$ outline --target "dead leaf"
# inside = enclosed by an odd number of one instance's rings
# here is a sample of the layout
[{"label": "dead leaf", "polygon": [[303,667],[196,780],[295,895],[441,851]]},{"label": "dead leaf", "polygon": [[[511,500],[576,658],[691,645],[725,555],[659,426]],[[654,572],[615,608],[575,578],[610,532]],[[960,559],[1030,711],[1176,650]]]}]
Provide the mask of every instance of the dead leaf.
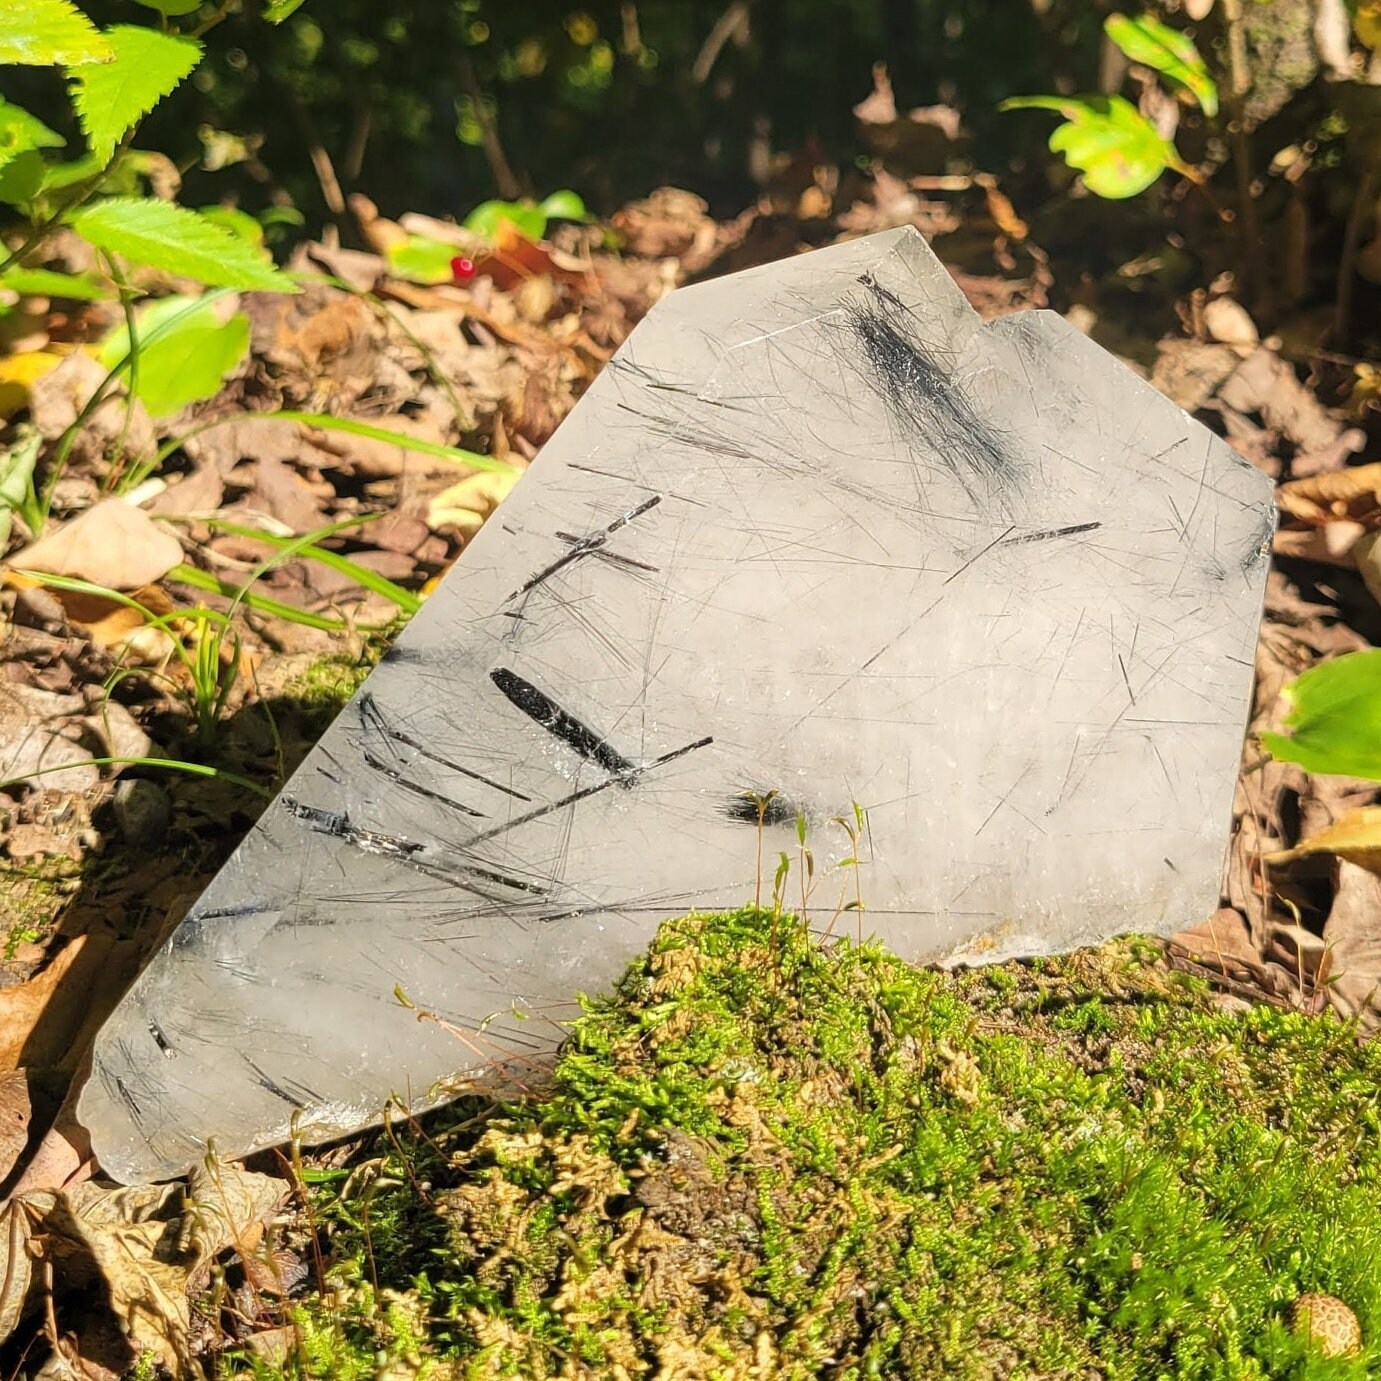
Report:
[{"label": "dead leaf", "polygon": [[1225,403],[1243,413],[1257,413],[1272,427],[1280,431],[1306,453],[1320,451],[1335,441],[1343,425],[1325,409],[1313,392],[1298,380],[1292,366],[1273,351],[1262,346],[1242,362],[1218,391]]},{"label": "dead leaf", "polygon": [[1275,556],[1318,562],[1348,568],[1356,567],[1353,551],[1356,542],[1366,531],[1361,523],[1349,521],[1332,521],[1317,527],[1278,530],[1273,537],[1272,551]]},{"label": "dead leaf", "polygon": [[[49,1017],[63,1004],[70,1010],[85,1006],[86,997],[72,985],[64,990],[63,983],[72,972],[88,941],[87,936],[78,936],[66,944],[33,979],[4,989],[3,1007],[0,1011],[0,1071],[12,1071],[25,1067],[54,1068],[68,1051],[62,1038],[69,1033],[65,1028],[56,1041],[49,1039],[34,1040],[42,1018]],[[61,1021],[60,1026],[71,1029],[71,1021]]]},{"label": "dead leaf", "polygon": [[80,695],[60,695],[20,684],[0,683],[0,782],[31,781],[36,786],[80,794],[95,787],[99,779],[99,768],[85,765],[92,754],[77,741],[81,718],[86,712],[86,703]]},{"label": "dead leaf", "polygon": [[1238,366],[1240,362],[1232,347],[1177,337],[1168,337],[1158,342],[1156,359],[1152,369],[1151,382],[1161,392],[1186,411],[1193,412],[1204,405]]},{"label": "dead leaf", "polygon": [[[86,1282],[96,1284],[118,1326],[127,1366],[147,1352],[174,1374],[183,1374],[190,1358],[189,1282],[224,1250],[250,1251],[262,1235],[263,1225],[290,1190],[285,1182],[229,1165],[208,1162],[193,1169],[187,1184],[124,1187],[88,1182],[60,1191],[34,1191],[12,1201],[7,1208],[7,1260],[0,1264],[0,1281],[12,1276],[17,1287],[31,1271],[30,1252],[38,1249],[53,1266],[58,1289]],[[110,1356],[108,1338],[103,1349],[90,1341],[104,1322],[100,1308],[91,1308],[72,1318],[58,1320],[76,1334],[76,1356],[108,1366],[121,1360]]]},{"label": "dead leaf", "polygon": [[476,473],[443,490],[432,499],[427,515],[427,522],[434,530],[453,526],[468,540],[474,536],[486,520],[508,494],[521,476],[516,466],[513,473]]},{"label": "dead leaf", "polygon": [[1224,297],[1207,302],[1203,308],[1203,320],[1208,333],[1213,340],[1231,347],[1243,357],[1250,356],[1259,345],[1260,339],[1258,330],[1249,313],[1233,299]]},{"label": "dead leaf", "polygon": [[1373,463],[1287,482],[1277,490],[1277,504],[1283,511],[1302,521],[1319,524],[1345,519],[1361,522],[1381,518],[1381,463]]},{"label": "dead leaf", "polygon": [[1366,1032],[1375,1032],[1381,1022],[1381,879],[1373,872],[1343,860],[1338,864],[1336,889],[1323,936],[1332,958],[1332,978],[1327,990],[1332,1006],[1344,1017],[1359,1017]]},{"label": "dead leaf", "polygon": [[[105,399],[87,418],[75,440],[68,458],[68,470],[88,465],[98,474],[108,473],[112,459],[123,454],[124,461],[151,461],[157,452],[157,440],[153,425],[144,407],[137,400],[130,406],[118,393]],[[66,357],[61,364],[32,383],[29,415],[44,440],[56,440],[72,423],[105,381],[107,371],[91,355],[79,350]]]},{"label": "dead leaf", "polygon": [[558,282],[578,285],[586,282],[587,274],[583,271],[575,271],[559,264],[548,249],[527,238],[509,221],[501,221],[491,245],[475,262],[477,275],[487,275],[502,290],[512,290],[529,278],[546,277]]},{"label": "dead leaf", "polygon": [[78,578],[116,590],[130,590],[156,582],[184,558],[180,541],[156,523],[147,513],[115,497],[103,500],[51,534],[23,549],[13,559],[14,566],[23,569]]},{"label": "dead leaf", "polygon": [[1368,590],[1374,599],[1381,604],[1381,532],[1367,532],[1357,539],[1351,552]]},{"label": "dead leaf", "polygon": [[[0,1180],[8,1179],[28,1143],[32,1107],[29,1090],[29,1076],[24,1069],[12,1069],[0,1073]],[[0,1314],[3,1314],[3,1284],[0,1284]]]},{"label": "dead leaf", "polygon": [[1381,806],[1366,806],[1345,813],[1330,827],[1292,848],[1267,855],[1264,861],[1273,866],[1319,853],[1329,853],[1369,871],[1381,873]]},{"label": "dead leaf", "polygon": [[31,350],[0,358],[0,420],[7,420],[22,409],[28,406],[33,386],[62,362],[63,356],[49,351]]}]

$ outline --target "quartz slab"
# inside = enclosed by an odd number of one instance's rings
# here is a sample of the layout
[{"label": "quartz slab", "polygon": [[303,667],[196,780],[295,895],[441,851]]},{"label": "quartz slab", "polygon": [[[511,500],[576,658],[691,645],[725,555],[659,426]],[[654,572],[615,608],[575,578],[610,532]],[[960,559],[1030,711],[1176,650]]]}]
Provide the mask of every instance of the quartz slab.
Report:
[{"label": "quartz slab", "polygon": [[1217,438],[1056,315],[1036,311],[982,324],[922,238],[909,229],[868,237],[673,293],[639,326],[151,963],[100,1034],[79,1112],[106,1172],[126,1182],[179,1174],[213,1147],[232,1156],[289,1139],[324,1140],[378,1120],[390,1098],[423,1108],[478,1078],[516,1077],[552,1052],[580,993],[605,991],[666,916],[751,901],[758,883],[759,801],[766,797],[764,889],[803,816],[817,864],[813,919],[822,927],[853,891],[852,844],[834,820],[865,812],[857,877],[866,905],[861,927],[911,959],[969,962],[1068,949],[1127,931],[1168,933],[1216,906],[1273,521],[1269,482]]}]

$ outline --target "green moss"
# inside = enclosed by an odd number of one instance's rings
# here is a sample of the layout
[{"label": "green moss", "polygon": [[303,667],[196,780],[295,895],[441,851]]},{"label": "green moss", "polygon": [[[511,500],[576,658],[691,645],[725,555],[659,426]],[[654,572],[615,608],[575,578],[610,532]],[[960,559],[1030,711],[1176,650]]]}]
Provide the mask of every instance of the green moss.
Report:
[{"label": "green moss", "polygon": [[[324,1194],[316,1215],[330,1226],[336,1299],[304,1306],[301,1358],[260,1376],[504,1376],[1310,1378],[1366,1377],[1381,1367],[1381,1154],[1377,1148],[1380,1054],[1336,1021],[1270,1010],[1221,1011],[1204,988],[1159,966],[1155,947],[1128,942],[1059,960],[950,974],[908,967],[874,946],[817,948],[798,925],[751,910],[668,922],[610,999],[589,1005],[542,1097],[375,1147],[365,1172]],[[1324,1360],[1287,1328],[1288,1304],[1305,1290],[1339,1295],[1360,1317],[1367,1348],[1357,1359]]]}]

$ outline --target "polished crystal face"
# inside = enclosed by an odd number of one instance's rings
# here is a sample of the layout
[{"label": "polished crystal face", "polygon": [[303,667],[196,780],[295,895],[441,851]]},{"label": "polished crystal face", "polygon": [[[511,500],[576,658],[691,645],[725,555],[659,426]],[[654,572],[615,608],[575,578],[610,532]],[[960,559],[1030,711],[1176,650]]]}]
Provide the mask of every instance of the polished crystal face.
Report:
[{"label": "polished crystal face", "polygon": [[424,1107],[476,1077],[503,1078],[550,1054],[579,993],[604,990],[668,915],[770,895],[778,853],[796,854],[799,819],[815,862],[810,920],[823,930],[860,888],[863,927],[909,958],[971,961],[1070,948],[1124,931],[1169,932],[1215,906],[1249,691],[1271,516],[1268,482],[1215,437],[1054,314],[1029,313],[982,325],[919,235],[902,229],[676,292],[640,326],[168,942],[102,1032],[80,1111],[105,1170],[125,1180],[179,1173],[206,1149],[234,1155],[288,1138],[324,1139],[378,1119],[389,1098]]}]

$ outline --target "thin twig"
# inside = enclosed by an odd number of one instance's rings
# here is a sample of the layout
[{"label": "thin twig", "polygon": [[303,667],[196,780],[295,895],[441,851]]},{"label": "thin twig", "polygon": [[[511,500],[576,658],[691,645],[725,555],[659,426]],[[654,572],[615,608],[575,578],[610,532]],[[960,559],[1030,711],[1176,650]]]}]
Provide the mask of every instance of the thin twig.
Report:
[{"label": "thin twig", "polygon": [[731,38],[736,39],[741,45],[747,41],[749,11],[752,0],[732,0],[707,36],[692,66],[692,78],[699,85],[703,85],[708,79],[722,51]]},{"label": "thin twig", "polygon": [[1254,197],[1251,147],[1245,124],[1245,98],[1251,86],[1243,5],[1243,0],[1223,0],[1223,13],[1227,39],[1229,79],[1229,127],[1233,148],[1233,160],[1238,202],[1238,223],[1243,249],[1244,294],[1257,306],[1255,299],[1264,287],[1260,250],[1259,225]]},{"label": "thin twig", "polygon": [[500,196],[507,200],[514,200],[521,196],[522,189],[503,148],[496,125],[488,110],[473,62],[465,46],[458,48],[457,65],[461,84],[472,104],[475,118],[481,132],[482,146]]},{"label": "thin twig", "polygon": [[1381,164],[1372,159],[1364,170],[1356,191],[1346,224],[1338,272],[1332,340],[1333,345],[1341,347],[1347,344],[1358,253],[1364,224],[1373,204],[1381,177]]}]

